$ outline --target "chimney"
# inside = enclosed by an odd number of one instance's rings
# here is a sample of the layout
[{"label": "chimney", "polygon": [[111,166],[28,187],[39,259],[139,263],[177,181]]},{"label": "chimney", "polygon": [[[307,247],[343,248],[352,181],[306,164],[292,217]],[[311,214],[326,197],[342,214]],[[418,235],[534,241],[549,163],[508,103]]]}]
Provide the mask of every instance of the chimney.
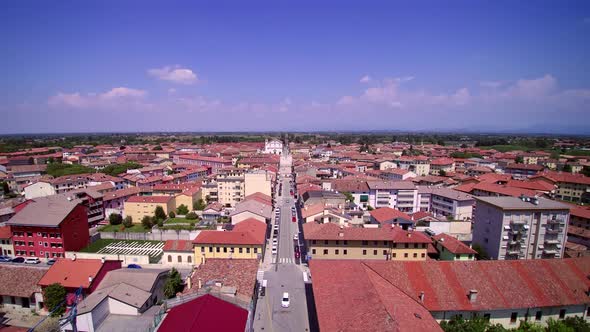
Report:
[{"label": "chimney", "polygon": [[409,231],[407,234],[408,239],[409,238],[411,237],[411,233]]},{"label": "chimney", "polygon": [[101,256],[101,263],[104,264],[106,260],[107,259],[103,256],[102,258]]},{"label": "chimney", "polygon": [[474,303],[477,299],[478,290],[472,289],[471,291],[470,289],[468,296],[470,303]]},{"label": "chimney", "polygon": [[186,284],[188,288],[186,289],[191,289],[192,287],[192,280],[190,276],[191,275],[187,276],[186,280]]},{"label": "chimney", "polygon": [[202,282],[201,278],[198,278],[198,289],[201,289],[202,287]]},{"label": "chimney", "polygon": [[93,277],[91,276],[89,276],[88,279],[89,284],[91,284],[93,280]]},{"label": "chimney", "polygon": [[76,259],[76,254],[73,254],[72,258],[70,259],[73,261],[77,260]]},{"label": "chimney", "polygon": [[421,303],[425,302],[424,301],[424,295],[425,297],[424,291],[421,291],[419,297]]}]

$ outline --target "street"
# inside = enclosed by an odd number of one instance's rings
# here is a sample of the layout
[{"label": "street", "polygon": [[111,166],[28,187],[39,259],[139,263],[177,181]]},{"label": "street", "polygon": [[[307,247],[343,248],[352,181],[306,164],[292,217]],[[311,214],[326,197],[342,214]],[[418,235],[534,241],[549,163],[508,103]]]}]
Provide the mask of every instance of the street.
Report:
[{"label": "street", "polygon": [[[299,260],[296,260],[293,237],[299,233],[298,222],[293,222],[291,208],[295,206],[293,196],[290,194],[291,187],[289,182],[291,178],[287,176],[291,174],[291,156],[285,152],[281,158],[279,181],[282,185],[281,195],[276,194],[277,204],[276,205],[280,209],[280,219],[279,219],[278,254],[273,256],[270,249],[264,257],[264,279],[267,281],[266,294],[258,299],[254,322],[254,331],[309,331],[308,310],[304,280],[303,275],[305,270],[302,266],[296,264]],[[281,306],[281,297],[284,292],[288,292],[290,299],[289,307],[284,308]],[[272,235],[269,241],[268,249],[272,248]],[[276,220],[273,215],[273,228]],[[281,185],[277,184],[277,190],[281,187]]]}]

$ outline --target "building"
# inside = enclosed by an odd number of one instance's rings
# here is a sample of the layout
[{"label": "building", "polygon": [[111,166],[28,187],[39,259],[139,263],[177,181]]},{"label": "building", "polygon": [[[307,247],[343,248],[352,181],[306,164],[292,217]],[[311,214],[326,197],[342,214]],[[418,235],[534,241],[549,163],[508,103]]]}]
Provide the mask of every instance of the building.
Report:
[{"label": "building", "polygon": [[381,226],[385,226],[396,225],[401,227],[405,230],[414,226],[414,222],[410,216],[398,210],[387,207],[382,207],[368,212],[371,217],[371,222],[375,224],[380,224]]},{"label": "building", "polygon": [[342,260],[315,260],[310,262],[310,272],[313,277],[312,285],[320,331],[442,331],[437,323],[459,316],[468,319],[476,316],[488,319],[491,324],[500,324],[505,328],[517,328],[522,320],[545,325],[550,318],[556,320],[576,316],[588,320],[587,312],[590,300],[587,294],[590,268],[590,258],[574,258],[576,259],[503,261],[376,261]]},{"label": "building", "polygon": [[160,332],[194,331],[205,332],[215,332],[219,331],[230,332],[243,332],[246,328],[246,323],[248,319],[248,310],[209,294],[205,294],[194,299],[174,307],[170,310],[158,328]]},{"label": "building", "polygon": [[43,302],[41,289],[38,285],[38,283],[47,271],[47,268],[39,267],[28,267],[16,265],[11,265],[5,264],[0,266],[0,293],[0,300],[3,312],[19,310],[24,310],[24,313],[30,314],[32,310],[40,311],[43,307]]},{"label": "building", "polygon": [[87,259],[74,258],[70,259],[62,258],[57,260],[38,283],[43,289],[51,284],[58,283],[64,286],[68,294],[75,294],[78,289],[82,286],[83,295],[86,296],[95,291],[105,276],[110,271],[121,268],[121,261],[115,260]]},{"label": "building", "polygon": [[569,217],[569,206],[549,199],[524,196],[520,198],[512,197],[478,197],[475,210],[473,236],[473,243],[482,247],[491,259],[524,259],[557,258],[563,257]]},{"label": "building", "polygon": [[185,164],[199,166],[208,167],[211,171],[207,174],[217,173],[219,169],[230,167],[233,165],[231,160],[214,157],[203,156],[196,154],[184,154],[182,155],[177,155],[173,156],[173,162],[180,165]]},{"label": "building", "polygon": [[244,178],[245,169],[229,168],[218,171],[220,172],[214,177],[217,184],[217,201],[227,207],[233,207],[244,198],[245,189]]},{"label": "building", "polygon": [[106,193],[103,196],[103,203],[105,212],[105,216],[109,216],[114,213],[114,214],[118,214],[124,217],[124,203],[131,197],[140,194],[141,189],[137,187],[130,187]]},{"label": "building", "polygon": [[266,139],[263,153],[268,154],[278,154],[278,155],[282,154],[283,148],[283,144],[280,140],[274,139],[270,140]]},{"label": "building", "polygon": [[509,174],[518,179],[527,178],[533,176],[542,171],[544,167],[540,165],[532,164],[522,164],[514,163],[506,166],[504,170],[506,174]]},{"label": "building", "polygon": [[66,251],[78,251],[89,244],[88,214],[85,206],[77,199],[68,200],[58,195],[38,198],[30,201],[13,217],[6,223],[11,226],[15,256],[44,257],[49,258],[64,257]]},{"label": "building", "polygon": [[51,183],[44,181],[38,181],[40,182],[33,183],[28,185],[23,188],[24,195],[26,199],[31,199],[39,197],[43,197],[57,194],[56,191]]},{"label": "building", "polygon": [[162,264],[166,266],[181,267],[192,267],[194,264],[194,252],[193,245],[192,241],[188,240],[166,240],[163,249]]},{"label": "building", "polygon": [[439,175],[455,172],[455,163],[454,159],[450,158],[439,158],[432,160],[430,164],[430,175],[438,176]]},{"label": "building", "polygon": [[553,172],[547,171],[538,174],[534,177],[548,182],[557,186],[555,197],[562,200],[576,202],[585,202],[583,198],[590,192],[590,177],[587,177],[581,174],[574,174],[562,172]]},{"label": "building", "polygon": [[384,180],[391,181],[399,181],[408,180],[417,176],[417,174],[407,169],[401,168],[389,168],[391,169],[384,170],[380,172],[379,177],[380,178]]},{"label": "building", "polygon": [[248,172],[244,174],[244,197],[251,195],[255,193],[260,193],[264,194],[268,196],[272,196],[272,183],[273,177],[271,172],[262,170],[254,170]]},{"label": "building", "polygon": [[418,194],[420,207],[419,211],[429,212],[436,217],[445,217],[454,220],[460,220],[464,221],[472,219],[473,207],[475,203],[475,199],[471,195],[449,188],[436,188],[424,186],[418,186]]},{"label": "building", "polygon": [[326,206],[341,207],[345,205],[346,200],[346,196],[340,193],[331,191],[308,191],[301,195],[301,197],[305,206],[321,204]]},{"label": "building", "polygon": [[308,259],[358,259],[381,260],[422,260],[426,259],[427,250],[431,240],[423,234],[418,232],[406,231],[399,227],[395,226],[373,227],[369,228],[359,227],[345,227],[332,223],[307,223],[302,226],[308,250]]},{"label": "building", "polygon": [[375,208],[384,207],[394,208],[403,212],[416,212],[418,209],[418,191],[415,185],[410,181],[366,181],[369,188],[369,205]]},{"label": "building", "polygon": [[423,156],[401,156],[395,160],[399,168],[407,169],[413,172],[419,176],[427,176],[430,172],[430,162],[427,157]]},{"label": "building", "polygon": [[124,204],[124,213],[125,217],[130,216],[132,219],[133,223],[141,223],[141,220],[146,216],[154,216],[156,207],[161,206],[167,216],[171,211],[175,211],[176,206],[175,203],[175,198],[172,196],[130,196]]},{"label": "building", "polygon": [[260,259],[264,254],[264,247],[267,230],[266,224],[255,219],[248,219],[236,224],[231,231],[211,231],[207,230],[201,231],[193,241],[195,257],[195,265],[203,264],[207,259],[213,258],[236,259]]},{"label": "building", "polygon": [[251,219],[255,219],[261,222],[265,223],[271,220],[272,214],[273,213],[272,204],[267,203],[252,199],[248,199],[250,200],[245,200],[237,204],[235,209],[231,212],[229,216],[230,216],[232,225],[235,225],[245,220]]},{"label": "building", "polygon": [[[163,292],[164,285],[168,277],[168,270],[156,269],[120,269],[107,272],[95,291],[77,304],[76,326],[79,331],[95,332],[101,326],[103,322],[108,321],[110,315],[125,316],[139,316],[158,302],[165,299]],[[72,331],[72,326],[67,323],[62,327],[62,331]],[[143,329],[134,324],[134,328]],[[147,330],[150,326],[146,326],[143,330]]]},{"label": "building", "polygon": [[463,260],[474,260],[477,252],[456,238],[452,236],[444,233],[433,236],[434,245],[439,254],[439,259],[448,261]]},{"label": "building", "polygon": [[9,256],[13,256],[14,252],[14,249],[12,241],[12,232],[9,226],[0,226],[0,255]]},{"label": "building", "polygon": [[78,200],[86,208],[89,226],[94,226],[105,219],[104,205],[103,200],[103,195],[92,189],[89,188],[85,189],[77,189],[60,195],[62,199],[69,200]]}]

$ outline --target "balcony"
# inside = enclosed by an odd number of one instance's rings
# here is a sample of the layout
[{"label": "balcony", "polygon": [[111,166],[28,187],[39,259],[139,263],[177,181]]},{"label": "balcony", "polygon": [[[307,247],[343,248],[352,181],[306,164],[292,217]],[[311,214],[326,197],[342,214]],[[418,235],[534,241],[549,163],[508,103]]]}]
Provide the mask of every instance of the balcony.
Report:
[{"label": "balcony", "polygon": [[555,245],[560,244],[560,241],[556,238],[551,238],[547,239],[547,237],[544,242],[546,244],[551,245]]},{"label": "balcony", "polygon": [[526,225],[527,223],[526,221],[518,220],[511,220],[510,223],[512,225]]},{"label": "balcony", "polygon": [[521,253],[520,249],[509,249],[506,251],[506,255],[514,256],[515,255],[520,255]]},{"label": "balcony", "polygon": [[555,235],[559,234],[564,231],[561,229],[555,229],[547,228],[546,230],[546,234]]},{"label": "balcony", "polygon": [[555,255],[559,254],[559,251],[556,249],[545,249],[544,251],[543,249],[543,254],[546,255]]},{"label": "balcony", "polygon": [[548,220],[548,224],[553,225],[561,225],[565,224],[565,221],[563,219],[557,218],[555,219],[550,219]]}]

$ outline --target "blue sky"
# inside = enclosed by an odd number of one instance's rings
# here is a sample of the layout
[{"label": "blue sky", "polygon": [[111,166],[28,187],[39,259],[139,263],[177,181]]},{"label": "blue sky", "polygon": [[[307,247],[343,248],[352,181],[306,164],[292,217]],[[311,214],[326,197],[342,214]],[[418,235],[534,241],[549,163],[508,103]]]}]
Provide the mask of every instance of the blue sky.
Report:
[{"label": "blue sky", "polygon": [[433,1],[277,2],[99,1],[61,1],[57,2],[5,1],[0,3],[0,115],[9,125],[1,126],[0,133],[123,131],[343,130],[464,130],[590,133],[590,1]]}]

